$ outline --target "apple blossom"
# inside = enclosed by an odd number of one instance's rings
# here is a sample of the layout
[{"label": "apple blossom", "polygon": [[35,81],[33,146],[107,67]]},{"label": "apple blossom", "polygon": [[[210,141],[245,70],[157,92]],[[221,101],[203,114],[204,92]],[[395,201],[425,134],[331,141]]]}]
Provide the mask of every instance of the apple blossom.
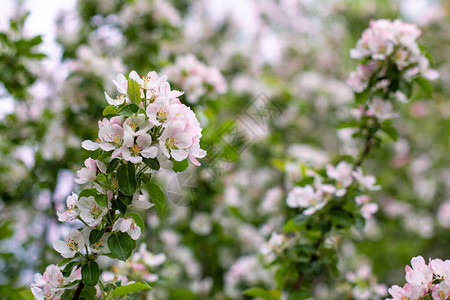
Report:
[{"label": "apple blossom", "polygon": [[353,177],[357,180],[362,187],[369,190],[378,190],[382,187],[375,185],[376,180],[374,176],[370,175],[365,175],[365,177],[362,170],[359,166],[356,170],[352,172]]},{"label": "apple blossom", "polygon": [[96,178],[97,172],[97,164],[95,160],[91,158],[87,158],[89,159],[86,159],[84,165],[85,163],[86,168],[82,168],[81,170],[77,171],[77,175],[79,178],[74,179],[75,182],[79,184],[84,184],[90,182],[91,182]]},{"label": "apple blossom", "polygon": [[74,220],[78,218],[80,212],[78,208],[76,208],[76,207],[78,200],[78,195],[74,193],[66,198],[67,209],[64,213],[57,212],[58,218],[58,220],[62,222]]},{"label": "apple blossom", "polygon": [[81,232],[75,229],[71,229],[68,235],[64,241],[55,241],[53,244],[54,249],[59,252],[63,257],[68,258],[74,257],[77,252],[79,252],[84,249],[85,244],[85,240]]},{"label": "apple blossom", "polygon": [[125,218],[119,218],[114,224],[112,228],[113,231],[119,231],[128,233],[131,237],[132,239],[137,240],[141,234],[141,227],[137,226],[133,218],[131,217],[127,217]]},{"label": "apple blossom", "polygon": [[90,227],[94,227],[98,225],[102,220],[103,216],[105,216],[108,211],[108,207],[102,207],[95,201],[93,195],[88,197],[81,197],[79,200],[77,205],[80,211],[80,216],[83,221],[87,223]]}]

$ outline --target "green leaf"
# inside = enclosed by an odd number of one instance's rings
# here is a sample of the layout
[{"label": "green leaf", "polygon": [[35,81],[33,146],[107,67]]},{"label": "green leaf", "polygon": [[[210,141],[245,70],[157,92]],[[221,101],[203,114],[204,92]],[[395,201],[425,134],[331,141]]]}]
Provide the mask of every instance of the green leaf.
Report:
[{"label": "green leaf", "polygon": [[94,198],[97,204],[98,204],[103,207],[107,207],[108,206],[108,202],[107,195],[102,194],[98,194],[94,196]]},{"label": "green leaf", "polygon": [[403,80],[399,81],[399,90],[404,94],[405,94],[408,99],[410,99],[412,95],[413,90],[412,85],[411,83]]},{"label": "green leaf", "polygon": [[129,162],[125,163],[127,164],[123,164],[118,168],[117,172],[118,178],[119,190],[125,195],[131,196],[135,192],[137,185],[136,179],[135,176],[135,167],[133,163]]},{"label": "green leaf", "polygon": [[29,291],[28,289],[26,290],[19,291],[19,294],[26,300],[35,300],[35,298],[33,294],[30,289]]},{"label": "green leaf", "polygon": [[180,161],[173,160],[173,171],[177,172],[181,172],[185,171],[188,167],[189,166],[188,159],[184,159],[186,160]]},{"label": "green leaf", "polygon": [[430,81],[423,77],[418,77],[413,80],[420,86],[420,87],[425,93],[427,97],[431,98],[433,93],[433,89],[431,84]]},{"label": "green leaf", "polygon": [[267,300],[273,300],[274,298],[268,291],[261,288],[252,288],[245,290],[243,293],[244,295],[254,297],[258,297]]},{"label": "green leaf", "polygon": [[114,210],[118,210],[123,214],[125,214],[127,210],[127,205],[123,203],[121,199],[120,198],[121,193],[119,193],[119,197],[117,199],[113,199],[112,202],[112,209]]},{"label": "green leaf", "polygon": [[111,173],[115,170],[118,165],[120,160],[116,158],[112,160],[111,161],[108,165],[106,172],[107,173]]},{"label": "green leaf", "polygon": [[73,260],[73,258],[64,258],[58,263],[58,267],[59,265],[60,267],[65,265]]},{"label": "green leaf", "polygon": [[301,291],[296,291],[291,294],[288,299],[291,300],[301,300],[311,298],[312,296],[310,292],[305,290],[299,290]]},{"label": "green leaf", "polygon": [[[141,101],[141,97],[140,86],[137,82],[132,79],[129,79],[128,82],[127,92],[128,96],[132,103],[139,105]],[[135,112],[139,111],[138,110],[137,108]]]},{"label": "green leaf", "polygon": [[80,192],[80,195],[79,193],[78,198],[85,197],[95,196],[98,195],[98,191],[94,188],[90,188],[92,189],[86,189]]},{"label": "green leaf", "polygon": [[97,293],[97,291],[95,287],[91,286],[85,286],[83,289],[81,294],[80,295],[80,299],[91,300],[96,300],[98,299],[96,295]]},{"label": "green leaf", "polygon": [[69,277],[72,272],[74,266],[80,262],[77,261],[73,261],[69,263],[68,263],[63,270],[62,273],[64,277]]},{"label": "green leaf", "polygon": [[293,219],[289,219],[284,225],[283,227],[283,231],[287,233],[290,232],[296,231],[301,229],[301,227],[295,224],[294,220]]},{"label": "green leaf", "polygon": [[98,241],[100,240],[103,235],[105,231],[104,229],[100,230],[96,229],[93,229],[90,233],[89,237],[89,241],[90,245],[94,244]]},{"label": "green leaf", "polygon": [[314,177],[304,177],[303,179],[296,183],[296,186],[300,186],[304,187],[304,186],[312,184],[314,181]]},{"label": "green leaf", "polygon": [[151,289],[150,285],[149,285],[145,282],[137,282],[135,283],[134,283],[118,287],[112,292],[113,297],[123,296],[129,294],[139,291],[144,290]]},{"label": "green leaf", "polygon": [[352,120],[347,122],[341,123],[338,127],[338,129],[347,128],[359,127],[359,122],[355,120]]},{"label": "green leaf", "polygon": [[83,265],[81,271],[82,279],[83,283],[87,286],[95,286],[97,283],[99,279],[100,273],[98,265],[95,261],[89,261],[89,262]]},{"label": "green leaf", "polygon": [[382,129],[393,141],[397,141],[398,136],[397,131],[395,128],[389,125],[384,125]]},{"label": "green leaf", "polygon": [[149,195],[152,202],[154,203],[159,215],[163,215],[162,214],[164,210],[166,200],[163,192],[160,187],[156,184],[151,182],[149,182],[144,185]]},{"label": "green leaf", "polygon": [[126,233],[120,232],[121,231],[117,232],[113,232],[108,239],[107,243],[109,248],[114,256],[120,260],[125,261],[131,256],[134,247],[133,246],[133,241],[131,237]]},{"label": "green leaf", "polygon": [[74,298],[75,290],[73,289],[66,289],[62,295],[61,298],[61,300],[72,300]]},{"label": "green leaf", "polygon": [[104,109],[102,114],[105,116],[108,115],[113,115],[117,114],[120,110],[119,108],[114,105],[110,105],[108,106]]},{"label": "green leaf", "polygon": [[294,223],[299,226],[306,222],[307,221],[311,218],[311,215],[308,215],[300,214],[296,216],[293,219]]},{"label": "green leaf", "polygon": [[118,112],[119,115],[130,116],[137,112],[139,109],[139,107],[135,104],[132,103],[125,106]]},{"label": "green leaf", "polygon": [[143,162],[152,169],[155,170],[159,170],[160,168],[160,164],[157,158],[143,158]]}]

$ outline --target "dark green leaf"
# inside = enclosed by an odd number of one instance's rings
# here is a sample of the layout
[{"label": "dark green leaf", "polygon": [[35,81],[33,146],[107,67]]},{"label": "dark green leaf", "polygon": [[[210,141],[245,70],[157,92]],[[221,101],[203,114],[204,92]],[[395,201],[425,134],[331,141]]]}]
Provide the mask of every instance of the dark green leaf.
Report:
[{"label": "dark green leaf", "polygon": [[[141,95],[140,86],[137,82],[132,79],[129,79],[128,82],[127,93],[129,98],[133,104],[138,105],[140,104],[141,100]],[[139,111],[138,110],[137,108],[135,112]]]},{"label": "dark green leaf", "polygon": [[73,261],[69,263],[68,263],[63,270],[62,273],[64,277],[69,277],[72,272],[73,269],[75,265],[79,263],[78,261]]},{"label": "dark green leaf", "polygon": [[163,213],[165,205],[165,196],[163,192],[157,184],[150,182],[144,185],[149,195],[152,202],[154,203],[159,215]]},{"label": "dark green leaf", "polygon": [[134,247],[133,246],[133,241],[131,237],[126,233],[124,233],[119,231],[117,232],[113,232],[108,239],[107,243],[109,248],[114,256],[120,260],[125,261],[131,256]]},{"label": "dark green leaf", "polygon": [[64,258],[58,263],[58,267],[59,265],[60,267],[65,265],[73,260],[73,258]]},{"label": "dark green leaf", "polygon": [[186,160],[180,161],[173,160],[173,170],[176,172],[182,172],[187,169],[189,165],[188,160],[189,159],[184,159]]},{"label": "dark green leaf", "polygon": [[135,167],[133,163],[129,162],[125,163],[127,164],[123,164],[118,168],[117,172],[118,178],[119,190],[125,195],[131,196],[135,192],[137,185],[136,179],[135,176]]},{"label": "dark green leaf", "polygon": [[85,286],[83,289],[81,294],[80,295],[80,299],[89,300],[96,300],[98,299],[96,293],[97,295],[97,291],[95,287],[91,286]]},{"label": "dark green leaf", "polygon": [[88,262],[82,266],[81,272],[82,278],[83,283],[87,286],[92,286],[96,285],[99,279],[100,273],[98,265],[95,261],[90,261]]},{"label": "dark green leaf", "polygon": [[110,105],[108,106],[103,110],[103,114],[104,116],[109,115],[113,115],[117,114],[120,110],[119,108],[114,105]]},{"label": "dark green leaf", "polygon": [[151,289],[151,287],[145,282],[138,282],[134,283],[118,287],[112,292],[113,297],[123,296],[129,294],[139,291],[144,290]]},{"label": "dark green leaf", "polygon": [[137,112],[139,109],[139,107],[135,104],[129,104],[125,106],[118,112],[119,115],[130,116]]},{"label": "dark green leaf", "polygon": [[111,161],[108,165],[106,172],[107,173],[111,173],[115,170],[118,165],[120,160],[116,158],[112,160]]},{"label": "dark green leaf", "polygon": [[160,168],[160,164],[158,159],[156,158],[143,158],[143,162],[152,169],[155,170],[159,170]]},{"label": "dark green leaf", "polygon": [[126,205],[130,205],[132,202],[132,200],[133,196],[128,196],[123,194],[119,192],[118,196],[121,202]]},{"label": "dark green leaf", "polygon": [[90,245],[94,244],[98,241],[100,240],[103,235],[105,231],[104,229],[100,230],[96,229],[93,229],[90,233],[89,237],[89,241]]},{"label": "dark green leaf", "polygon": [[[112,209],[114,210],[118,210],[123,214],[125,214],[127,210],[127,205],[122,202],[119,195],[119,197],[117,199],[113,199],[112,202]],[[119,194],[120,196],[120,193]]]}]

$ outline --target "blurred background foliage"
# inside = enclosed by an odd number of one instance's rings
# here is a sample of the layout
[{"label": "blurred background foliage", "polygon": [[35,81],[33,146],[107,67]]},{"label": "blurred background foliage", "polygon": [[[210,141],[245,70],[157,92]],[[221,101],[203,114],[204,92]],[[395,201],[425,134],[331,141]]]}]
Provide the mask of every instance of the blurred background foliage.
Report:
[{"label": "blurred background foliage", "polygon": [[[15,290],[31,283],[33,274],[57,259],[50,243],[69,231],[56,221],[56,211],[63,209],[66,196],[72,191],[73,174],[90,154],[79,147],[83,139],[96,139],[98,121],[106,104],[103,91],[112,92],[115,73],[135,70],[143,76],[150,70],[168,74],[173,89],[186,90],[184,98],[199,117],[203,128],[202,148],[209,151],[200,168],[190,168],[186,175],[160,174],[169,201],[164,214],[159,217],[153,210],[145,217],[148,227],[145,241],[151,251],[166,253],[168,259],[161,268],[150,299],[239,299],[243,290],[251,286],[273,287],[272,269],[261,261],[257,250],[273,231],[279,230],[288,211],[285,201],[285,193],[301,176],[302,166],[319,166],[334,159],[340,153],[352,153],[358,145],[349,144],[349,130],[335,128],[349,118],[353,94],[344,82],[356,63],[347,55],[373,18],[403,19],[418,24],[423,30],[421,41],[435,57],[435,66],[442,76],[434,85],[435,93],[431,100],[417,90],[413,101],[396,107],[400,116],[394,123],[399,135],[396,142],[382,136],[383,147],[376,149],[367,161],[366,169],[376,176],[382,190],[371,195],[381,208],[361,233],[351,231],[337,243],[340,250],[340,276],[319,278],[314,299],[368,299],[355,287],[364,288],[368,283],[348,280],[350,274],[363,265],[371,269],[370,275],[388,285],[403,282],[404,267],[413,256],[450,258],[450,205],[450,175],[450,91],[449,60],[450,4],[446,1],[358,1],[342,0],[312,1],[247,1],[225,5],[223,1],[78,0],[75,11],[61,12],[55,23],[58,44],[63,52],[56,65],[41,50],[42,37],[26,35],[27,14],[20,9],[11,19],[9,29],[0,33],[0,103],[12,102],[13,110],[3,114],[0,124],[0,295],[5,299],[19,298]],[[271,115],[255,128],[249,116],[257,103],[275,105]],[[220,76],[210,73],[195,82],[188,82],[187,78],[206,66],[215,67],[224,77],[227,89],[221,88]],[[179,59],[192,54],[196,59]],[[275,199],[267,208],[267,198]]]}]

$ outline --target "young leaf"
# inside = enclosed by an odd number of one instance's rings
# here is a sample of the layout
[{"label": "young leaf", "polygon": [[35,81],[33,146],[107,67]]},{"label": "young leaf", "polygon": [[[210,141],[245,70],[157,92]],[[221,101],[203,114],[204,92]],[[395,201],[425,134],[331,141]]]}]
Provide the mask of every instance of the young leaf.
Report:
[{"label": "young leaf", "polygon": [[117,172],[118,178],[119,190],[125,195],[131,196],[135,192],[137,184],[135,176],[135,167],[133,163],[129,162],[125,163],[127,164],[123,164],[118,168]]},{"label": "young leaf", "polygon": [[150,289],[152,288],[145,282],[137,282],[135,283],[134,283],[118,287],[113,291],[112,296],[115,297],[122,296],[133,293],[138,291]]},{"label": "young leaf", "polygon": [[421,87],[421,88],[425,93],[427,97],[431,98],[433,93],[433,89],[431,83],[426,78],[422,77],[418,77],[413,80]]},{"label": "young leaf", "polygon": [[113,232],[108,239],[107,243],[109,248],[114,256],[120,260],[125,261],[131,256],[134,247],[133,246],[133,241],[131,237],[126,233],[124,233],[119,231],[117,232]]},{"label": "young leaf", "polygon": [[[127,92],[128,96],[132,103],[136,104],[134,105],[139,105],[141,101],[141,95],[140,86],[137,82],[132,79],[129,79],[128,82]],[[135,112],[139,111],[138,110],[137,108]]]},{"label": "young leaf", "polygon": [[155,170],[159,170],[160,168],[160,164],[157,158],[143,158],[143,162],[152,169]]},{"label": "young leaf", "polygon": [[247,296],[248,296],[261,298],[267,300],[274,300],[275,298],[267,291],[261,288],[251,288],[246,290],[242,293]]},{"label": "young leaf", "polygon": [[173,171],[178,172],[176,173],[185,171],[188,167],[189,166],[188,159],[184,159],[186,160],[180,161],[173,160]]},{"label": "young leaf", "polygon": [[87,286],[95,286],[97,283],[99,279],[100,274],[98,264],[94,261],[89,261],[89,262],[83,265],[81,271],[82,279],[83,283]]},{"label": "young leaf", "polygon": [[166,202],[165,196],[163,192],[157,184],[150,182],[149,182],[144,185],[149,195],[152,202],[154,203],[159,215],[163,213],[165,205],[165,200]]},{"label": "young leaf", "polygon": [[93,229],[90,233],[89,237],[89,241],[90,245],[94,244],[98,241],[100,240],[103,235],[105,231],[103,228],[103,230]]},{"label": "young leaf", "polygon": [[113,105],[111,105],[107,106],[103,111],[103,114],[104,116],[109,115],[114,115],[118,113],[120,109]]},{"label": "young leaf", "polygon": [[30,292],[32,291],[28,289],[26,290],[19,291],[20,296],[21,296],[26,300],[34,300],[35,298],[32,292]]}]

